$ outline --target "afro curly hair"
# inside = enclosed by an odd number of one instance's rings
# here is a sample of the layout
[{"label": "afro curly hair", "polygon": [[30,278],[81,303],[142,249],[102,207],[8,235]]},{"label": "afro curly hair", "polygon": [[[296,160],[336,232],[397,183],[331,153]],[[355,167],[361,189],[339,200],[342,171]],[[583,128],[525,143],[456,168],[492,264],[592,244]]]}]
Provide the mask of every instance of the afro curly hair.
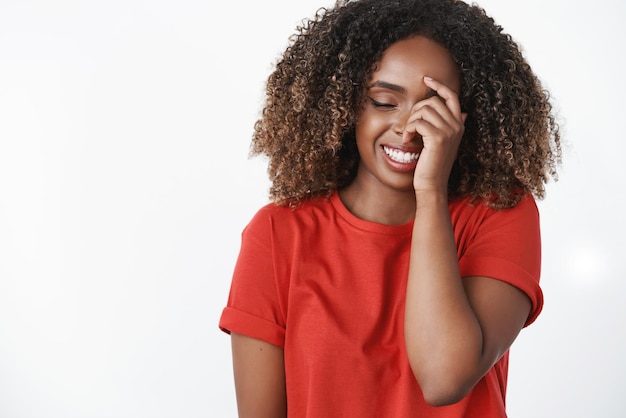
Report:
[{"label": "afro curly hair", "polygon": [[473,201],[480,200],[496,210],[515,206],[524,194],[530,193],[540,200],[544,197],[546,184],[550,178],[557,179],[556,169],[561,157],[560,136],[548,93],[530,67],[516,42],[479,7],[459,0],[339,0],[333,8],[318,10],[314,17],[303,22],[296,31],[267,81],[265,102],[260,118],[255,124],[250,154],[269,156],[268,172],[271,182],[270,197],[276,204],[295,207],[307,199],[329,195],[354,180],[359,160],[355,136],[355,124],[364,96],[364,89],[383,53],[394,42],[420,34],[444,46],[458,65],[461,76],[460,105],[467,116],[465,131],[449,181],[449,197],[467,196]]}]

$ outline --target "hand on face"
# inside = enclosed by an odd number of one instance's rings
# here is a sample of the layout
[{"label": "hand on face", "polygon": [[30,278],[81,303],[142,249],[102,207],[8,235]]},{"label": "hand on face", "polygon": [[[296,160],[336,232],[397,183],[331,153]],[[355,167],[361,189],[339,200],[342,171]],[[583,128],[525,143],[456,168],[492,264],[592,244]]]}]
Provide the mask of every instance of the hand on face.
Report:
[{"label": "hand on face", "polygon": [[416,191],[435,191],[447,193],[447,185],[452,167],[457,155],[459,145],[464,132],[464,124],[467,114],[461,112],[458,96],[452,89],[440,82],[428,77],[424,77],[424,83],[438,94],[419,102],[413,107],[404,131],[402,140],[403,144],[409,143],[417,135],[421,136],[423,141],[423,147],[415,170],[413,183]]}]

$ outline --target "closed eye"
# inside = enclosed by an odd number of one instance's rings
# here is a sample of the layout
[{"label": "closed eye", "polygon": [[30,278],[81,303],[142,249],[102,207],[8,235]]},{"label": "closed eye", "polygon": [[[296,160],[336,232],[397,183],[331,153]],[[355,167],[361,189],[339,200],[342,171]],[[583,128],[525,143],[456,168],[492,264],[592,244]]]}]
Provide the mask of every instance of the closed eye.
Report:
[{"label": "closed eye", "polygon": [[396,105],[394,104],[382,102],[376,100],[371,97],[368,97],[373,106],[377,108],[392,109],[396,107]]}]

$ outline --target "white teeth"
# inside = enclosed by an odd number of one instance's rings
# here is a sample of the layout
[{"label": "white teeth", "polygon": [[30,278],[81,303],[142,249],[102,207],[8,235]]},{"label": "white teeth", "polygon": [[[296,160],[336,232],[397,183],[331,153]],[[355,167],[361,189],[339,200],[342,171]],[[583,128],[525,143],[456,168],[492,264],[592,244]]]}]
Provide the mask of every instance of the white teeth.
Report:
[{"label": "white teeth", "polygon": [[393,160],[397,162],[404,163],[408,163],[416,161],[419,157],[419,153],[413,153],[405,152],[395,149],[390,148],[383,146],[384,152]]}]

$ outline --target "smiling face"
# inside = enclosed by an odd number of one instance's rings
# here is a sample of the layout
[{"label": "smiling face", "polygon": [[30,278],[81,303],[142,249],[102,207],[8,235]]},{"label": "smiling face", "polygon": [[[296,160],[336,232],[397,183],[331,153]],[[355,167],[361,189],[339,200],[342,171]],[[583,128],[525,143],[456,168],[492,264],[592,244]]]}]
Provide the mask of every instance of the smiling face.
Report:
[{"label": "smiling face", "polygon": [[402,134],[412,108],[420,101],[436,94],[424,84],[423,78],[428,75],[446,85],[456,92],[460,93],[460,78],[458,68],[448,51],[439,44],[423,36],[418,36],[393,43],[384,53],[365,91],[365,102],[357,118],[356,133],[357,146],[360,157],[359,167],[355,181],[375,192],[378,187],[390,188],[402,191],[412,190],[413,173],[423,146],[421,138],[418,134],[408,143],[402,144]]}]

